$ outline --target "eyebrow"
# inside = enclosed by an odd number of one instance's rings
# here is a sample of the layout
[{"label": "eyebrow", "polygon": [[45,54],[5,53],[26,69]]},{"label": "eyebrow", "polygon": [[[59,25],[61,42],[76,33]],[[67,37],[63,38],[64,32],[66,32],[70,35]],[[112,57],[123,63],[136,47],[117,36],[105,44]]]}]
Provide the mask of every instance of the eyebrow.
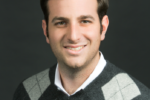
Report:
[{"label": "eyebrow", "polygon": [[[95,18],[90,15],[82,15],[80,16],[76,19],[80,19],[78,20],[83,19],[81,20],[86,19],[90,19],[95,20],[93,19]],[[64,17],[59,17],[57,16],[53,18],[51,22],[53,23],[57,20],[62,20],[69,21],[69,19]]]},{"label": "eyebrow", "polygon": [[77,19],[89,19],[87,18],[94,20],[95,20],[93,16],[89,15],[82,15]]},{"label": "eyebrow", "polygon": [[52,20],[52,24],[53,23],[57,20],[62,20],[69,21],[69,19],[64,17],[56,17],[58,16],[54,17]]}]

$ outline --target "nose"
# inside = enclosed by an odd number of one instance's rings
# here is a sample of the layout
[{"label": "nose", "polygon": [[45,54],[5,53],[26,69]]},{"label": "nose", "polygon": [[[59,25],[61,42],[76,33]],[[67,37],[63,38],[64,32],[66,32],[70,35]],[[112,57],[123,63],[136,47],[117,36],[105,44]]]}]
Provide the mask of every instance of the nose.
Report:
[{"label": "nose", "polygon": [[78,41],[79,41],[81,37],[80,30],[80,26],[78,24],[74,23],[72,25],[71,23],[68,27],[67,34],[67,40],[71,43],[78,43]]}]

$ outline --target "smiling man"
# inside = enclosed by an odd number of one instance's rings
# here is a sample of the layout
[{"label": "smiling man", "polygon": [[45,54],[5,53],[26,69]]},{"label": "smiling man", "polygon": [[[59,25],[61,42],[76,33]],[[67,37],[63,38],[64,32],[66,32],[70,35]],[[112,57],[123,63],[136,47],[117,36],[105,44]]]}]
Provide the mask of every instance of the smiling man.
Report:
[{"label": "smiling man", "polygon": [[109,24],[109,20],[106,14],[108,7],[108,0],[41,0],[41,6],[44,13],[45,18],[42,22],[42,26],[46,41],[50,46],[53,52],[57,59],[57,64],[23,81],[17,89],[13,100],[150,100],[150,93],[148,88],[128,74],[116,67],[112,64],[104,59],[102,52],[99,51],[101,41],[105,39],[105,35]]}]

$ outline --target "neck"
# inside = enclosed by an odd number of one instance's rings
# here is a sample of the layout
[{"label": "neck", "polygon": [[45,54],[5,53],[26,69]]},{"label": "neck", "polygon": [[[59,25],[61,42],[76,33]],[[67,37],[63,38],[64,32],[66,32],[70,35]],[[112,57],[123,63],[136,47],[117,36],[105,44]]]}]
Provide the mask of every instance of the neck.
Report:
[{"label": "neck", "polygon": [[68,93],[69,94],[71,95],[72,94],[84,83],[91,74],[95,68],[99,61],[100,55],[99,57],[99,53],[98,56],[89,63],[88,66],[81,67],[79,68],[75,68],[67,67],[59,65],[59,71],[62,84],[64,88]]}]

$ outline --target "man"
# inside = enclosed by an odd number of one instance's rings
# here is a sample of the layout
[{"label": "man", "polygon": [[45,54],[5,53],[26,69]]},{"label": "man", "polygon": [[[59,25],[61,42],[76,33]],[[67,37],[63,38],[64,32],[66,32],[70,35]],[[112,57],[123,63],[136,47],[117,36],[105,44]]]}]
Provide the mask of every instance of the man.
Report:
[{"label": "man", "polygon": [[100,42],[105,39],[105,35],[109,24],[109,20],[106,14],[108,7],[108,0],[41,0],[41,6],[46,20],[42,20],[42,26],[44,34],[46,38],[46,42],[50,45],[53,52],[57,59],[57,64],[23,81],[18,88],[14,96],[14,100],[150,100],[150,92],[148,88],[128,74],[114,66],[114,65],[104,59],[103,54],[99,50]]}]

